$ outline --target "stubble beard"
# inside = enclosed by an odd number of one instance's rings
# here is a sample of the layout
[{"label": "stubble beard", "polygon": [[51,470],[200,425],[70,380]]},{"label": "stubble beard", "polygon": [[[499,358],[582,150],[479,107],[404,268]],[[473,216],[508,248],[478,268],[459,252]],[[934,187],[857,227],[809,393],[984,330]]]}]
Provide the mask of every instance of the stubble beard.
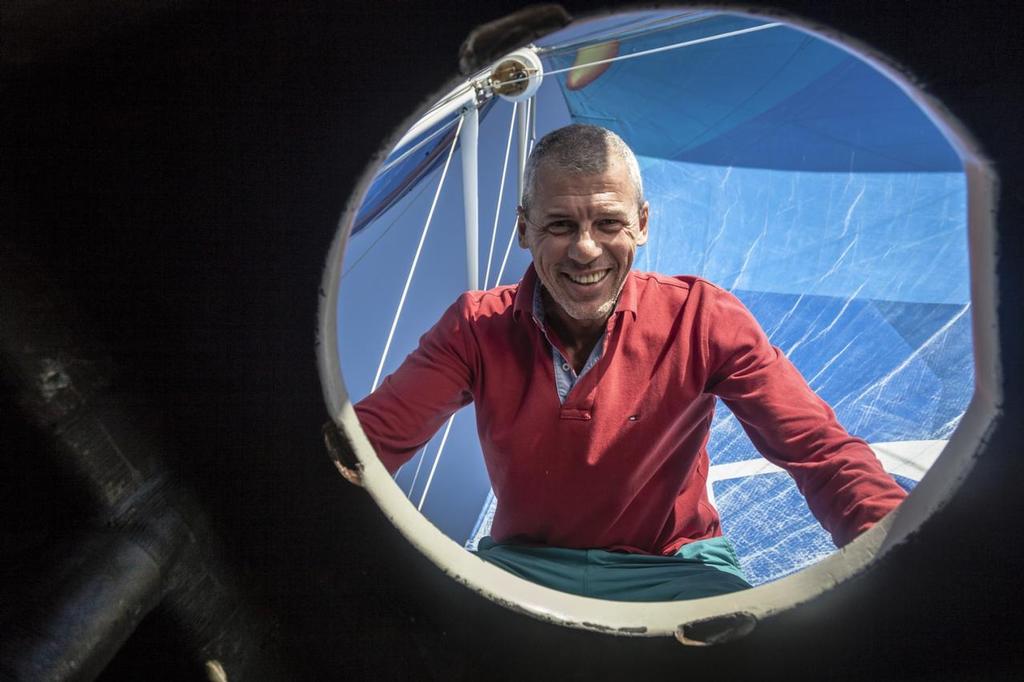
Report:
[{"label": "stubble beard", "polygon": [[548,292],[561,309],[571,318],[579,321],[600,320],[607,319],[614,310],[628,275],[628,270],[626,275],[622,277],[613,296],[608,299],[595,309],[589,309],[566,297],[561,289],[545,285]]}]

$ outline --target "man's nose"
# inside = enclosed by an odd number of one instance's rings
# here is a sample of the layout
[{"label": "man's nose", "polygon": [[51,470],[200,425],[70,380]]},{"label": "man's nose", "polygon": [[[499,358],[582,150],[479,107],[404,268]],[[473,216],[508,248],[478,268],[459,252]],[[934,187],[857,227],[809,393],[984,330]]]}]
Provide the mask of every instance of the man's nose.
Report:
[{"label": "man's nose", "polygon": [[592,229],[581,227],[576,238],[570,245],[569,255],[572,260],[581,263],[588,263],[601,256],[602,250],[598,242],[594,237]]}]

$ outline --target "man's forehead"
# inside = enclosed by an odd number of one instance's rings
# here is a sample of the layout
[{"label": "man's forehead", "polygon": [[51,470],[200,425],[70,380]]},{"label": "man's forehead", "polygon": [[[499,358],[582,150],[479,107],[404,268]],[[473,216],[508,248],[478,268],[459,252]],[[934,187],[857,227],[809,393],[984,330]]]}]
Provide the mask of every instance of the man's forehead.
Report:
[{"label": "man's forehead", "polygon": [[589,163],[582,165],[576,163],[571,159],[563,159],[549,158],[541,160],[536,167],[536,172],[538,176],[548,175],[588,177],[597,177],[605,175],[616,175],[624,174],[628,179],[628,170],[625,161],[611,152],[607,151],[602,162],[594,164],[594,159],[589,159]]},{"label": "man's forehead", "polygon": [[536,181],[536,198],[539,203],[578,203],[581,199],[587,203],[612,204],[616,203],[631,202],[635,191],[625,164],[618,160],[615,164],[609,166],[601,173],[586,173],[550,164],[541,165],[537,170]]},{"label": "man's forehead", "polygon": [[627,195],[617,193],[612,195],[603,194],[591,195],[557,195],[542,199],[536,206],[537,212],[546,216],[568,216],[583,212],[597,211],[603,214],[627,214],[633,211],[635,207],[635,201]]}]

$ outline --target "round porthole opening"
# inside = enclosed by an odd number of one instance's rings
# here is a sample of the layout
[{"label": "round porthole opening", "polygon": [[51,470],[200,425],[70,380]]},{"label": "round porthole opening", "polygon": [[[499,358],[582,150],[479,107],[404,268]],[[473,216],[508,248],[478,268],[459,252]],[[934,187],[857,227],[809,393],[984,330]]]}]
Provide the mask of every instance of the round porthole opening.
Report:
[{"label": "round porthole opening", "polygon": [[[580,19],[488,64],[417,112],[365,172],[328,256],[320,312],[319,370],[330,414],[356,457],[365,487],[408,540],[449,574],[483,595],[552,622],[630,635],[674,635],[685,643],[715,643],[748,634],[759,619],[808,600],[864,569],[912,533],[957,490],[997,409],[998,387],[991,211],[994,177],[965,131],[935,102],[871,50],[816,28],[743,13],[669,8]],[[650,209],[651,236],[633,263],[638,270],[699,275],[734,293],[850,432],[867,441],[886,470],[911,495],[891,515],[840,550],[821,528],[789,475],[760,457],[738,418],[721,404],[715,413],[708,445],[707,494],[753,588],[725,595],[684,601],[634,602],[600,600],[559,591],[524,580],[473,556],[501,501],[491,489],[471,406],[449,418],[394,476],[386,470],[360,426],[352,404],[379,387],[461,292],[517,283],[531,256],[516,244],[516,212],[526,154],[544,133],[572,122],[597,123],[618,133],[636,152]]]}]

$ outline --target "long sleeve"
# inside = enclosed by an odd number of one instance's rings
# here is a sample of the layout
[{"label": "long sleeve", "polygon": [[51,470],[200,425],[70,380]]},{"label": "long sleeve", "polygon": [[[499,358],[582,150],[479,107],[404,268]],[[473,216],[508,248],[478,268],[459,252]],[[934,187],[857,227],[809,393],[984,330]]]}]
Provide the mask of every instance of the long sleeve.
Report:
[{"label": "long sleeve", "polygon": [[798,371],[779,349],[772,346],[756,320],[734,296],[719,289],[707,309],[707,354],[710,371],[707,390],[721,398],[735,415],[761,454],[792,476],[814,515],[831,535],[837,546],[843,546],[873,525],[899,504],[906,494],[885,471],[866,443],[850,435],[837,421],[831,408],[812,391]]},{"label": "long sleeve", "polygon": [[473,358],[472,345],[469,341],[467,295],[463,294],[445,313],[437,323],[421,337],[418,347],[408,355],[398,369],[386,378],[374,392],[355,405],[355,411],[362,427],[385,467],[392,473],[422,448],[452,414],[472,401],[471,388],[476,363]]}]

